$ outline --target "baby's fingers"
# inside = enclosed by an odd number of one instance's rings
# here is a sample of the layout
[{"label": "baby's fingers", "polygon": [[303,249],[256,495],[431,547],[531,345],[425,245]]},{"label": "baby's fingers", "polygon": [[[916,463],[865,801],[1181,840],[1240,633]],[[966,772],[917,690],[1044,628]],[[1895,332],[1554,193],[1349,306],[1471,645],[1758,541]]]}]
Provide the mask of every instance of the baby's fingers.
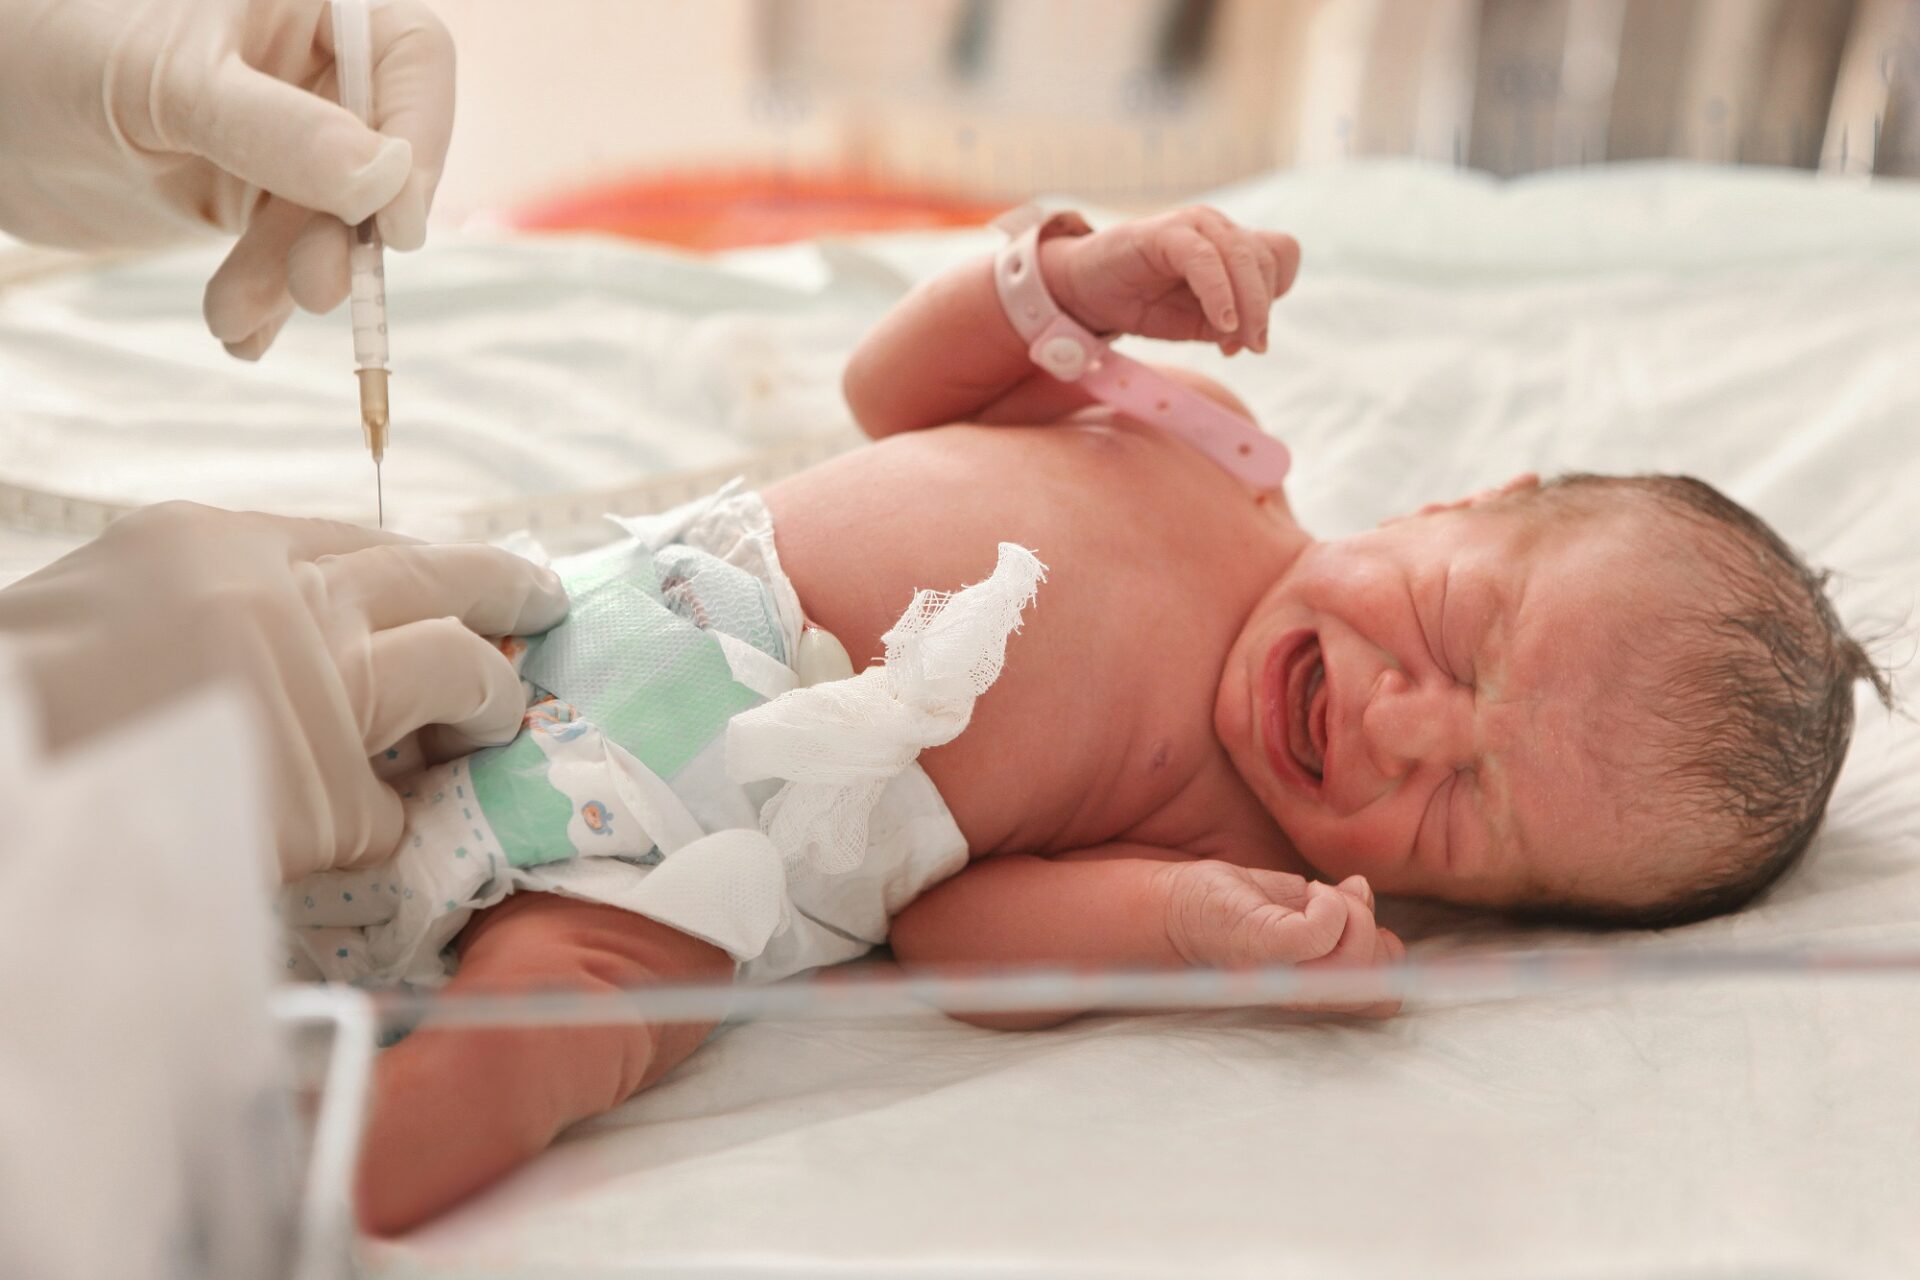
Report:
[{"label": "baby's fingers", "polygon": [[1376,950],[1376,963],[1398,965],[1406,959],[1406,949],[1404,942],[1391,930],[1382,927],[1377,930],[1378,938]]},{"label": "baby's fingers", "polygon": [[1270,903],[1262,905],[1245,915],[1225,962],[1230,966],[1252,966],[1282,964],[1303,964],[1326,956],[1338,947],[1347,924],[1347,907],[1340,895],[1329,887],[1315,885],[1303,905],[1297,909]]},{"label": "baby's fingers", "polygon": [[[1363,878],[1353,877],[1339,885],[1337,894],[1345,900],[1348,916],[1338,944],[1322,958],[1311,963],[1309,967],[1355,969],[1396,963],[1405,956],[1404,947],[1396,935],[1378,925],[1372,911],[1372,893]],[[1393,999],[1374,1003],[1324,1006],[1332,1010],[1379,1017],[1389,1016],[1399,1009],[1399,1000]]]},{"label": "baby's fingers", "polygon": [[[1406,950],[1403,942],[1391,931],[1383,927],[1377,929],[1373,961],[1375,966],[1397,966],[1405,960]],[[1395,998],[1351,1010],[1358,1015],[1371,1017],[1388,1017],[1398,1012],[1402,1002]]]},{"label": "baby's fingers", "polygon": [[1277,300],[1288,292],[1297,278],[1301,262],[1301,248],[1293,236],[1280,232],[1260,231],[1255,233],[1268,274],[1268,290],[1270,298]]},{"label": "baby's fingers", "polygon": [[1236,322],[1225,326],[1232,331],[1230,341],[1240,346],[1263,352],[1267,318],[1273,295],[1268,280],[1264,249],[1253,233],[1242,230],[1217,214],[1202,224],[1219,253],[1232,286]]},{"label": "baby's fingers", "polygon": [[1314,895],[1317,883],[1297,874],[1261,868],[1238,868],[1239,874],[1255,888],[1267,901],[1294,911],[1304,911]]},{"label": "baby's fingers", "polygon": [[[1339,903],[1345,912],[1342,930],[1335,944],[1313,962],[1317,966],[1359,967],[1374,963],[1378,929],[1372,913],[1371,892],[1363,879],[1355,877],[1338,887],[1319,885],[1314,887]],[[1365,897],[1351,887],[1356,880]]]},{"label": "baby's fingers", "polygon": [[1235,288],[1220,250],[1209,238],[1185,223],[1172,223],[1159,230],[1159,245],[1168,272],[1185,281],[1211,327],[1222,335],[1230,334],[1239,326],[1240,318],[1235,305]]}]

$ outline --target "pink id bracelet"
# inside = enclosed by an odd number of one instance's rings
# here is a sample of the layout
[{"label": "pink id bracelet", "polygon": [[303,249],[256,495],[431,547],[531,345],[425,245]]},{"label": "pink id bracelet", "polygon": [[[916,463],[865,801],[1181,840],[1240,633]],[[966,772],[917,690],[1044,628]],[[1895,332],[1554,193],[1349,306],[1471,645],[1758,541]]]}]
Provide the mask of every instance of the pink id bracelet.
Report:
[{"label": "pink id bracelet", "polygon": [[995,258],[994,276],[1001,304],[1035,364],[1059,380],[1080,383],[1093,397],[1148,425],[1181,438],[1250,487],[1261,492],[1279,489],[1291,466],[1288,449],[1249,420],[1216,401],[1169,379],[1149,366],[1112,351],[1110,341],[1099,338],[1063,312],[1049,292],[1040,272],[1038,246],[1047,233],[1085,234],[1091,229],[1077,213],[1047,213],[1032,204],[1003,215],[993,224],[1011,237]]}]

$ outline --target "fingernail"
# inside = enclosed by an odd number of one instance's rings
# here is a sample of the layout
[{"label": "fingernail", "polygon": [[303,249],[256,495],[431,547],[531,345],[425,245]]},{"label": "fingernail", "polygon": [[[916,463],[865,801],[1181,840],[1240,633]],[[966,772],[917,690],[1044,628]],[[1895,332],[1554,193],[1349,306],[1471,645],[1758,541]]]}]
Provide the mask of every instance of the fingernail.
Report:
[{"label": "fingernail", "polygon": [[427,189],[410,186],[404,188],[396,199],[376,215],[376,221],[386,245],[398,251],[414,251],[424,246],[427,232],[426,223]]},{"label": "fingernail", "polygon": [[1222,329],[1231,330],[1237,328],[1237,314],[1231,307],[1222,312],[1221,325]]},{"label": "fingernail", "polygon": [[230,356],[250,363],[259,361],[273,343],[288,318],[288,314],[279,314],[268,318],[243,338],[236,341],[223,341],[223,346]]},{"label": "fingernail", "polygon": [[1256,350],[1260,353],[1265,354],[1268,349],[1268,330],[1263,326],[1256,336]]}]

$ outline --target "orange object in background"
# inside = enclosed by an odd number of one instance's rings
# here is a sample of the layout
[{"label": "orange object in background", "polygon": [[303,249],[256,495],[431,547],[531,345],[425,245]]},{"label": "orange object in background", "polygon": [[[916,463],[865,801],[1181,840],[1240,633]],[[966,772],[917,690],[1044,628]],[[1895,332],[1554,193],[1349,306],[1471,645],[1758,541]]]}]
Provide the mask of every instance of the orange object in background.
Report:
[{"label": "orange object in background", "polygon": [[1005,208],[958,196],[901,190],[861,178],[746,171],[726,174],[696,174],[635,177],[523,205],[507,213],[507,225],[526,231],[590,230],[696,250],[713,250],[778,243],[827,235],[982,225]]}]

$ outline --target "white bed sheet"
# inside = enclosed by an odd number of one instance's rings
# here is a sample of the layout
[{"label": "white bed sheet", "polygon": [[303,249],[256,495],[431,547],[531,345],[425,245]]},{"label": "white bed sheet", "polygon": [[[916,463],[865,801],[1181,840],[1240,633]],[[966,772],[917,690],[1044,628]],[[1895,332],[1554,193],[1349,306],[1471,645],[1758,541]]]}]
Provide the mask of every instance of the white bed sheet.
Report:
[{"label": "white bed sheet", "polygon": [[[384,474],[388,526],[429,537],[460,537],[460,513],[531,496],[606,490],[665,473],[724,465],[770,445],[852,426],[838,393],[843,354],[900,289],[898,277],[850,268],[827,286],[814,250],[764,253],[723,265],[586,238],[509,241],[468,240],[388,259],[393,423]],[[212,247],[39,275],[0,291],[0,481],[125,506],[181,497],[221,506],[374,521],[374,470],[362,442],[346,315],[295,316],[259,364],[232,360],[204,331],[198,298],[221,253]],[[0,539],[0,567],[26,568],[53,542]],[[0,283],[9,260],[0,246]]]},{"label": "white bed sheet", "polygon": [[[1908,1276],[1920,1272],[1920,983],[1806,979],[1415,1008],[1384,1025],[1310,1024],[1248,1013],[1089,1019],[1048,1033],[1002,1036],[928,1018],[882,1025],[760,1023],[729,1030],[661,1086],[576,1133],[491,1194],[374,1257],[391,1275],[650,1274],[1466,1276]],[[1261,360],[1156,349],[1223,378],[1295,449],[1294,504],[1309,528],[1329,535],[1529,469],[1685,470],[1719,484],[1844,578],[1841,611],[1871,633],[1911,619],[1920,560],[1920,192],[1824,183],[1801,175],[1652,167],[1549,175],[1510,186],[1418,165],[1386,164],[1276,177],[1221,194],[1229,213],[1300,235],[1308,264]],[[917,277],[993,242],[972,233],[873,240],[854,253],[763,252],[709,267],[603,244],[470,247],[395,266],[395,310],[416,296],[415,341],[441,358],[434,427],[397,445],[388,481],[419,511],[528,483],[528,421],[543,423],[537,484],[624,468],[701,463],[840,418],[832,397],[836,361],[889,294],[888,268]],[[1815,854],[1757,908],[1679,931],[1577,939],[1615,947],[1920,943],[1920,730],[1863,700],[1855,747]],[[350,390],[316,382],[338,344],[309,324],[289,335],[301,385],[201,361],[177,305],[201,261],[143,264],[155,368],[231,385],[236,406],[213,444],[258,438],[261,396],[310,450],[289,472],[282,503],[332,505],[363,459],[316,479]],[[128,342],[104,280],[0,300],[0,382],[23,377],[66,417],[34,419],[0,475],[73,483],[60,433],[110,423],[92,459],[130,445],[133,414],[102,402],[20,334],[83,332],[105,359]],[[1563,940],[1405,907],[1388,912],[1427,950]],[[97,486],[145,496],[208,476],[182,464],[170,478],[96,471]],[[587,413],[584,427],[540,417],[512,376]],[[516,308],[543,317],[538,346],[508,344]],[[156,384],[187,419],[201,413],[187,382]]]}]

